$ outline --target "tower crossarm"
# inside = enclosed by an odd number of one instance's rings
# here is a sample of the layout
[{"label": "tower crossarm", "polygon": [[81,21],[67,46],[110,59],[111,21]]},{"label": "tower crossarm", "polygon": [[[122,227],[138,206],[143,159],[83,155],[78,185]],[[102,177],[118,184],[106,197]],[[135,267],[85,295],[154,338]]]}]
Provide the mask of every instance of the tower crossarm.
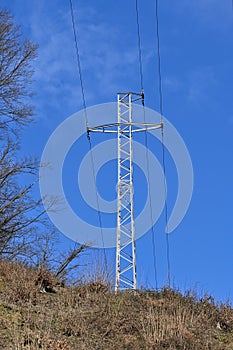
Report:
[{"label": "tower crossarm", "polygon": [[113,133],[118,133],[118,127],[120,126],[122,129],[122,133],[124,133],[124,128],[126,137],[128,137],[128,130],[130,126],[132,128],[131,132],[133,133],[138,132],[153,130],[162,128],[163,127],[162,123],[155,124],[151,123],[131,123],[123,121],[124,122],[118,123],[113,123],[101,125],[96,126],[88,128],[88,132],[94,132]]}]

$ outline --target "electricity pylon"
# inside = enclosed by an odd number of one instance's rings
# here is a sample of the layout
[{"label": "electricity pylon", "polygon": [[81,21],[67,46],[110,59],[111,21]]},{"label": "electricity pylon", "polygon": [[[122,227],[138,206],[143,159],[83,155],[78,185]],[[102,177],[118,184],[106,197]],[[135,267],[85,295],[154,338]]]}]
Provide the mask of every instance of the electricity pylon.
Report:
[{"label": "electricity pylon", "polygon": [[[133,177],[133,133],[138,132],[162,128],[162,123],[158,124],[151,124],[145,123],[145,117],[143,122],[137,124],[133,120],[133,110],[132,106],[136,101],[141,101],[144,107],[144,93],[139,94],[132,92],[118,92],[118,122],[104,125],[96,126],[88,129],[88,132],[94,132],[117,133],[118,145],[118,173],[117,196],[117,217],[116,240],[116,264],[115,291],[130,289],[134,291],[137,289],[136,260],[135,232],[134,217],[134,200]],[[145,113],[145,108],[142,113]]]}]

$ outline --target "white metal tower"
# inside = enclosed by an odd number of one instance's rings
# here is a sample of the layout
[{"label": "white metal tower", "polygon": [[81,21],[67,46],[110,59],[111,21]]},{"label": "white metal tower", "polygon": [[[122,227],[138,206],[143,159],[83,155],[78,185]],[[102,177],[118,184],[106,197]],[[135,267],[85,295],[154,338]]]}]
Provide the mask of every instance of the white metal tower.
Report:
[{"label": "white metal tower", "polygon": [[[118,95],[118,122],[89,128],[88,132],[105,132],[117,133],[118,141],[118,173],[117,196],[117,218],[116,241],[116,268],[115,291],[127,289],[136,290],[137,288],[136,261],[135,233],[134,218],[134,201],[133,178],[133,142],[132,133],[137,132],[161,128],[163,124],[146,124],[142,114],[142,123],[137,123],[133,122],[133,110],[132,105],[137,101],[141,101],[144,107],[144,93],[139,94],[132,92],[120,92]],[[145,108],[142,113],[145,118]]]},{"label": "white metal tower", "polygon": [[132,151],[132,103],[142,97],[131,93],[118,93],[118,158],[117,209],[117,229],[116,252],[116,278],[115,289],[116,291],[122,288],[128,288],[136,290],[137,286],[136,271],[135,237],[134,214],[133,172]]}]

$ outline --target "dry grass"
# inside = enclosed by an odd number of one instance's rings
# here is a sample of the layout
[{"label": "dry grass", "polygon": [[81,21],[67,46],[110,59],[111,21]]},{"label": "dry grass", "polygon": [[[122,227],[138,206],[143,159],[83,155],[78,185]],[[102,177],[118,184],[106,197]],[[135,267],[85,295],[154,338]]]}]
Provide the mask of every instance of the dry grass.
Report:
[{"label": "dry grass", "polygon": [[[40,285],[36,282],[41,272],[19,263],[9,263],[4,261],[0,263],[0,350],[45,350],[114,349],[130,349],[134,350],[145,349],[200,350],[204,349],[219,350],[233,349],[233,309],[228,305],[216,305],[211,297],[198,298],[190,293],[185,296],[168,288],[159,292],[151,291],[140,291],[134,296],[127,292],[116,294],[110,292],[105,283],[98,281],[83,284],[75,287],[56,287],[56,293],[41,293]],[[52,276],[48,277],[54,284],[58,283]]]}]

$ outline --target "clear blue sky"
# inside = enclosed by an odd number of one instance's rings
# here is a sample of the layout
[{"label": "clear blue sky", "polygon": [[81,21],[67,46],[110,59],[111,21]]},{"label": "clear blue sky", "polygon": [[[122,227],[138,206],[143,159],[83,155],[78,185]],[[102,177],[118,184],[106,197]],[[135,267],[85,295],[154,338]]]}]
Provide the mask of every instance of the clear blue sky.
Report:
[{"label": "clear blue sky", "polygon": [[[232,223],[233,173],[232,151],[233,147],[233,117],[232,76],[233,49],[232,44],[233,14],[231,0],[198,0],[194,1],[182,0],[176,2],[166,1],[159,1],[162,77],[164,104],[164,115],[177,129],[184,140],[192,158],[195,179],[193,197],[188,213],[181,224],[170,236],[171,270],[173,284],[181,289],[197,287],[199,291],[207,291],[219,299],[233,298],[232,270],[233,266],[233,227]],[[25,153],[30,147],[30,154],[40,157],[48,137],[59,124],[69,116],[82,108],[82,104],[68,0],[45,1],[26,0],[22,2],[2,0],[1,5],[12,12],[17,23],[21,25],[24,35],[39,44],[38,56],[33,87],[36,94],[33,99],[36,109],[37,123],[25,132],[23,146]],[[79,44],[87,106],[108,102],[113,102],[119,90],[140,91],[135,12],[135,1],[92,1],[74,1],[75,16],[78,14]],[[155,21],[155,1],[150,0],[146,1],[139,0],[139,7],[146,105],[158,111],[158,82],[156,52]],[[151,246],[151,231],[137,243],[137,265],[140,283],[153,288],[153,262]],[[166,283],[166,267],[164,237],[164,220],[162,217],[156,225],[159,287]],[[168,190],[170,180],[170,197],[168,196],[168,206],[170,211],[173,205],[176,181],[167,157],[168,165]],[[114,256],[114,250],[107,253],[110,261]],[[64,240],[64,244],[68,244],[68,240]]]}]

